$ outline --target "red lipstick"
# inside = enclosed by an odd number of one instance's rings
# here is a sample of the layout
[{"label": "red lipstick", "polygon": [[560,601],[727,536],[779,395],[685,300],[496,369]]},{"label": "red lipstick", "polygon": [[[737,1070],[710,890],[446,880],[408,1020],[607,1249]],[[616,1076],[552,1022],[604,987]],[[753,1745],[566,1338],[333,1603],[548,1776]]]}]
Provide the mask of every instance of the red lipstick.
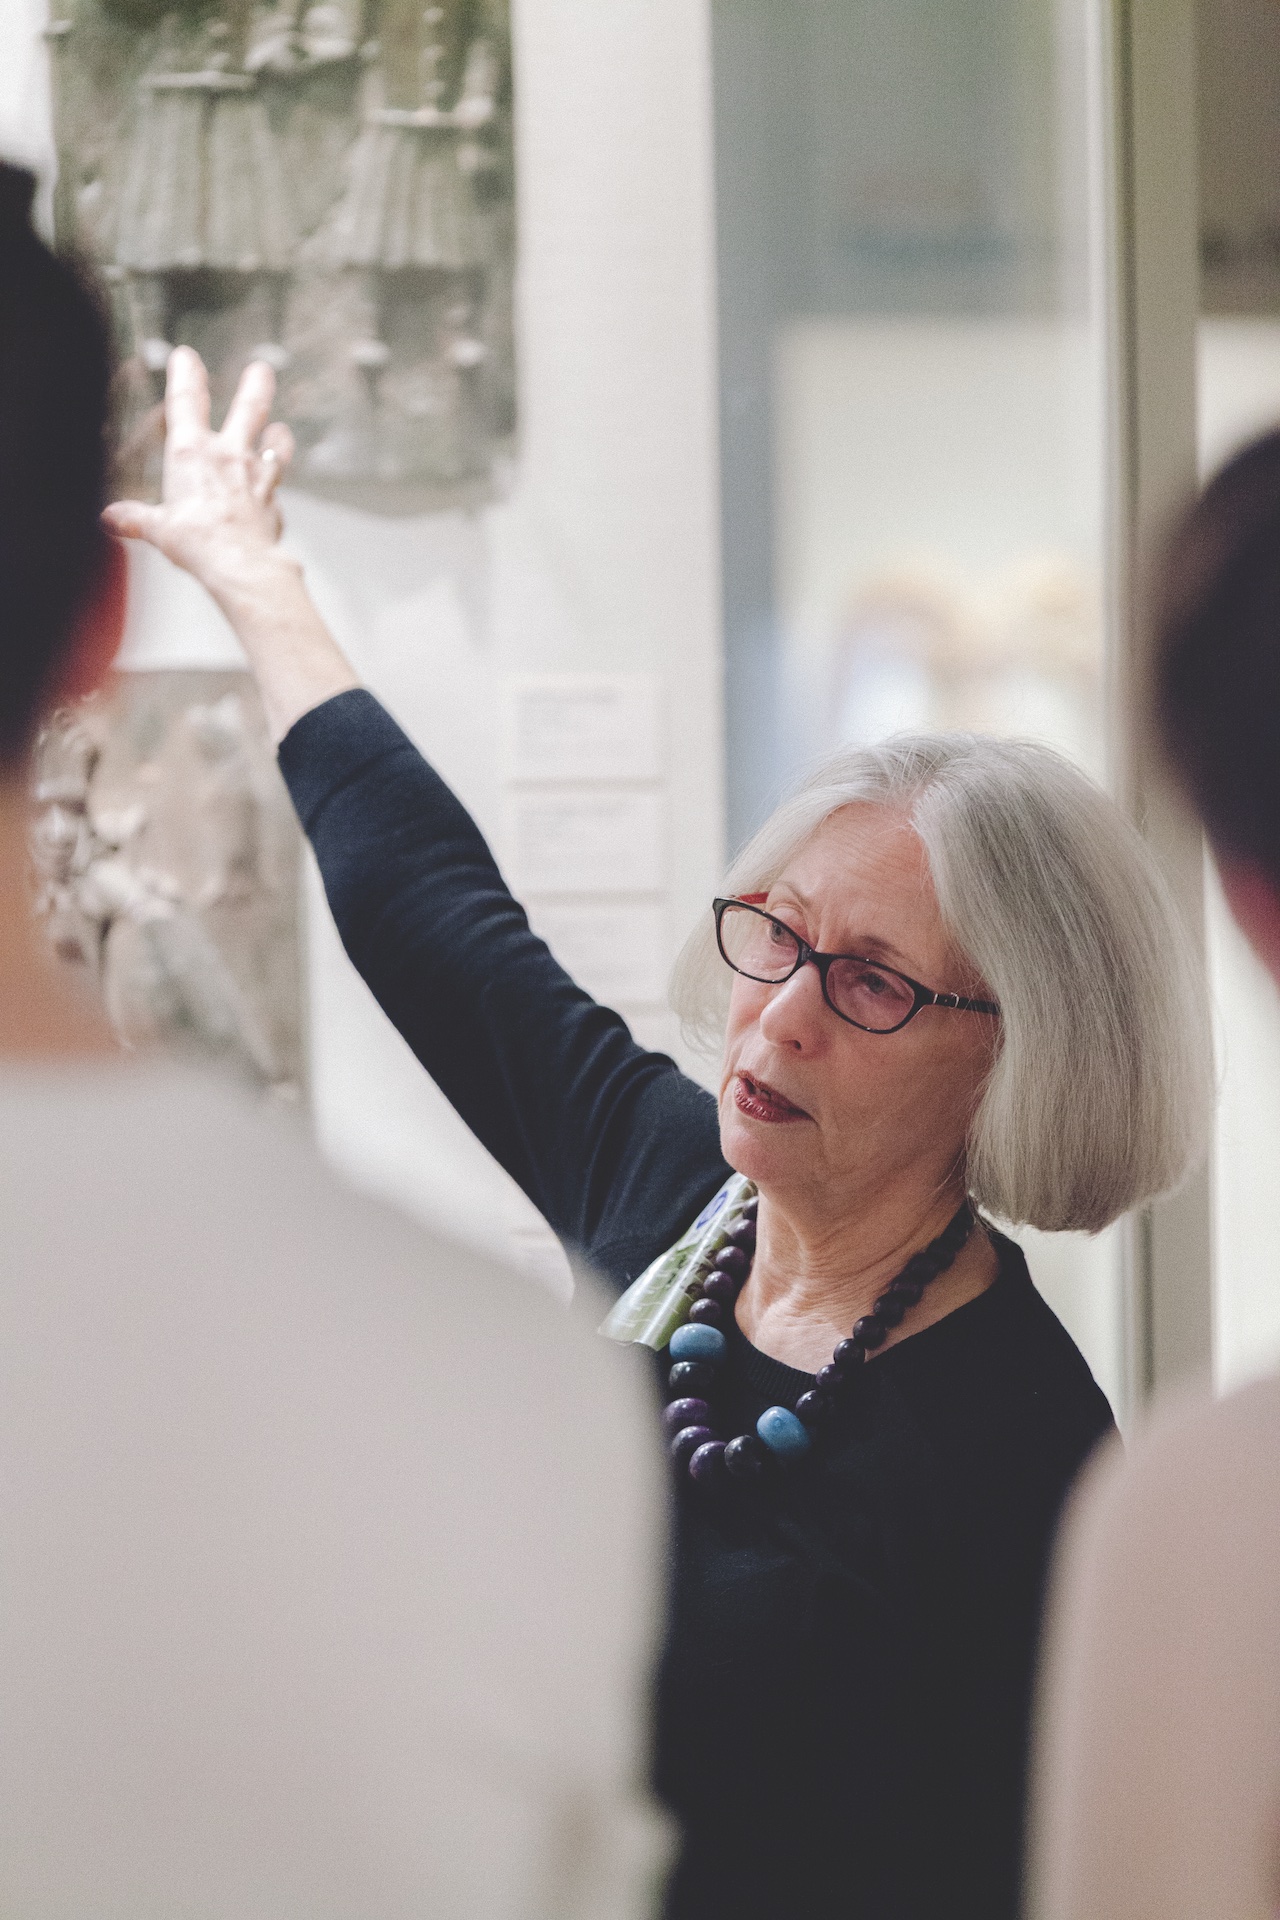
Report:
[{"label": "red lipstick", "polygon": [[740,1071],[736,1076],[734,1087],[734,1101],[739,1110],[749,1117],[770,1124],[786,1124],[810,1118],[805,1112],[766,1083]]}]

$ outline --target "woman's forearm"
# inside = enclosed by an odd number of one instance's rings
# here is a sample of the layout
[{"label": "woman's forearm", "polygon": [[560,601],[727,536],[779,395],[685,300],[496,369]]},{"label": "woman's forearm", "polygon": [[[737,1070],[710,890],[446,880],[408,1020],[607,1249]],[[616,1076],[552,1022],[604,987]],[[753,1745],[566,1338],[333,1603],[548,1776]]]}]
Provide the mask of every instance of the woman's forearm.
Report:
[{"label": "woman's forearm", "polygon": [[531,929],[467,810],[370,693],[358,690],[315,706],[287,734],[280,752],[281,770],[314,851],[339,934],[354,964],[388,1017],[470,1129],[557,1231],[627,1280],[634,1277],[617,1245],[636,1195],[660,1165],[665,1224],[686,1225],[728,1174],[720,1158],[716,1102],[668,1060],[638,1047],[622,1019],[578,988]]},{"label": "woman's forearm", "polygon": [[273,743],[277,744],[303,714],[340,692],[356,687],[359,680],[313,603],[298,562],[275,547],[245,556],[244,565],[212,569],[205,583],[239,639],[258,683]]}]

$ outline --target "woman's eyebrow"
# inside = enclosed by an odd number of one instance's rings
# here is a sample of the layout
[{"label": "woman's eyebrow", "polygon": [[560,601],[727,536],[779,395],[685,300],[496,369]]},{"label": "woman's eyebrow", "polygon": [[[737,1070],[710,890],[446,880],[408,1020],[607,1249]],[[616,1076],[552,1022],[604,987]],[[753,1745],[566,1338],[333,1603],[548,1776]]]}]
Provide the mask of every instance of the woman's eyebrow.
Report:
[{"label": "woman's eyebrow", "polygon": [[856,936],[853,943],[841,946],[838,951],[858,958],[883,959],[886,963],[905,970],[912,968],[916,963],[890,942],[873,935]]},{"label": "woman's eyebrow", "polygon": [[[916,963],[889,941],[874,934],[854,935],[835,951],[857,958],[878,959],[908,972]],[[807,913],[812,908],[812,897],[787,882],[781,891]],[[773,905],[786,903],[773,901]]]}]

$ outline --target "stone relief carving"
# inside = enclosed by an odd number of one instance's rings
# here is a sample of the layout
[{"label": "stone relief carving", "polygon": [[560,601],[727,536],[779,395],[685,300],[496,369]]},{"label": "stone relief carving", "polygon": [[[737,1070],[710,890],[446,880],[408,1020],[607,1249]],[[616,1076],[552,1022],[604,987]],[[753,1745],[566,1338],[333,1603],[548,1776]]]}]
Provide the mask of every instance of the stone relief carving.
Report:
[{"label": "stone relief carving", "polygon": [[253,1083],[292,1099],[303,1085],[300,996],[299,835],[251,679],[241,672],[174,671],[121,674],[110,693],[57,715],[38,746],[32,839],[39,912],[58,955],[95,977],[114,1028],[128,1046],[190,1053],[227,1062]]},{"label": "stone relief carving", "polygon": [[506,0],[280,0],[54,0],[51,38],[59,167],[54,216],[59,246],[86,252],[100,264],[112,292],[125,361],[121,384],[122,459],[128,483],[146,490],[159,474],[157,403],[169,347],[180,340],[198,347],[210,367],[216,408],[224,406],[247,359],[266,357],[280,376],[279,408],[300,445],[290,484],[386,512],[471,503],[493,490],[514,429],[513,266],[510,45]]}]

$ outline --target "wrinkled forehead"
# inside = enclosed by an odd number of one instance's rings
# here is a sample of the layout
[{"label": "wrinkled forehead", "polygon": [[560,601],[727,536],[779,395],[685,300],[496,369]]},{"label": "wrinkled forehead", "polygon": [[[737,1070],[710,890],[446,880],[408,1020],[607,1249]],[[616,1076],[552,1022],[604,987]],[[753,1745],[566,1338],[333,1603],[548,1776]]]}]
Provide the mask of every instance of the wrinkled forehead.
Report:
[{"label": "wrinkled forehead", "polygon": [[838,912],[843,901],[864,905],[868,893],[896,903],[917,905],[937,913],[937,901],[927,850],[914,825],[909,806],[867,801],[850,802],[827,814],[788,856],[774,885],[803,893],[815,906]]},{"label": "wrinkled forehead", "polygon": [[963,959],[940,911],[927,850],[913,823],[910,805],[856,800],[826,815],[785,861],[769,893],[773,902],[793,901],[805,914],[809,939],[831,951],[876,947],[892,948],[901,961],[934,967]]}]

